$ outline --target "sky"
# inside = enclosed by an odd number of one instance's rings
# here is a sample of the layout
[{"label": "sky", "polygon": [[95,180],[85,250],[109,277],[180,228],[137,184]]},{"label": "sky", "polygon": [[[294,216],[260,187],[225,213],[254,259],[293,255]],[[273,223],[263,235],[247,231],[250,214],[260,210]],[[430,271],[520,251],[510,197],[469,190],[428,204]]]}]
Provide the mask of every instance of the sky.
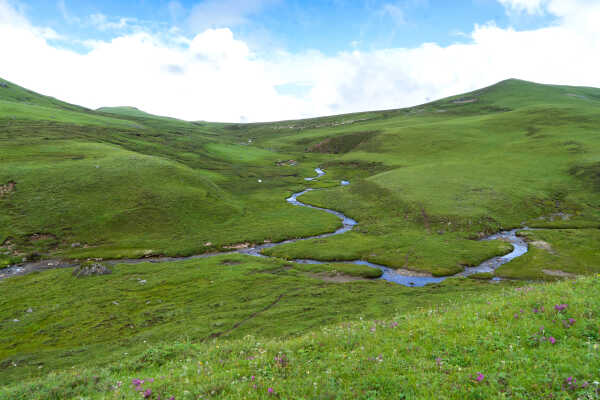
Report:
[{"label": "sky", "polygon": [[187,0],[93,1],[89,0],[0,0],[0,77],[41,93],[94,109],[105,106],[133,106],[150,113],[195,121],[248,122],[294,119],[362,111],[407,107],[487,86],[504,79],[517,78],[543,83],[600,87],[600,0]]}]

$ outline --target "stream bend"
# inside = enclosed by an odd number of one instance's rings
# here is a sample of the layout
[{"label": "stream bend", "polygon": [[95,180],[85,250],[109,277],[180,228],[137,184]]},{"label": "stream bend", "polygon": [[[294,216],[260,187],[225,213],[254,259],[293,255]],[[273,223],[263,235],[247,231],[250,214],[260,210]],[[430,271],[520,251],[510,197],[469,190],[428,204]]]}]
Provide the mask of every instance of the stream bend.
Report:
[{"label": "stream bend", "polygon": [[[438,283],[450,277],[466,276],[478,273],[492,272],[500,266],[528,252],[528,245],[524,240],[516,235],[517,231],[528,228],[522,228],[497,233],[480,240],[504,240],[512,244],[513,248],[512,252],[503,256],[495,257],[487,260],[475,267],[466,267],[465,270],[455,275],[443,277],[433,277],[428,274],[405,270],[399,270],[362,260],[345,261],[336,263],[355,264],[380,269],[383,273],[380,279],[410,287],[418,287],[433,283]],[[299,239],[291,239],[276,243],[267,243],[248,248],[239,249],[228,252],[208,253],[184,257],[153,257],[138,259],[128,259],[106,260],[102,261],[111,265],[122,264],[135,264],[148,262],[157,263],[206,258],[227,254],[244,254],[259,257],[267,257],[260,252],[264,249],[311,239],[324,238],[342,234],[351,230],[359,223],[340,212],[303,203],[297,199],[306,193],[316,189],[309,188],[299,192],[295,193],[286,199],[289,204],[323,211],[336,216],[341,220],[342,226],[333,232]],[[59,268],[77,267],[78,263],[72,261],[50,260],[43,261],[23,263],[0,270],[0,281],[5,278],[26,274],[36,271]],[[337,262],[327,262],[309,259],[298,259],[293,262],[312,264],[334,264]],[[312,181],[324,176],[326,172],[316,167],[317,176],[304,179],[308,181]],[[344,180],[340,182],[343,187],[351,183]]]}]

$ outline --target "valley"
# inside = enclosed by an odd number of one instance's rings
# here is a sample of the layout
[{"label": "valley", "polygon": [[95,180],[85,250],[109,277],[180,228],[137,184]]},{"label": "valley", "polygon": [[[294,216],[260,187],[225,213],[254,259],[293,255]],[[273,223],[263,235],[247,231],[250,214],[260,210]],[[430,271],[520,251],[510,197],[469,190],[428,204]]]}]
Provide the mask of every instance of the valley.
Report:
[{"label": "valley", "polygon": [[[537,84],[513,79],[486,88],[410,108],[290,121],[245,124],[190,122],[148,114],[130,107],[103,108],[94,111],[47,97],[0,79],[0,352],[0,398],[140,398],[128,382],[147,375],[167,377],[153,391],[175,397],[260,398],[272,384],[280,397],[315,394],[300,382],[312,371],[319,393],[360,398],[409,390],[408,398],[434,398],[422,382],[430,379],[449,392],[455,385],[479,399],[502,390],[513,394],[532,393],[539,398],[556,391],[569,374],[592,382],[598,362],[596,302],[600,267],[600,89]],[[74,277],[74,266],[103,265],[111,273]],[[392,376],[404,375],[409,386],[398,387]],[[476,376],[484,370],[489,383],[478,387]],[[541,352],[550,333],[559,343]],[[518,369],[532,369],[531,377],[510,374]],[[250,389],[253,376],[259,377],[258,389]],[[410,375],[417,365],[426,365],[425,371]],[[568,302],[567,313],[553,307]],[[578,361],[567,366],[567,353]],[[552,376],[544,382],[542,369]]]}]

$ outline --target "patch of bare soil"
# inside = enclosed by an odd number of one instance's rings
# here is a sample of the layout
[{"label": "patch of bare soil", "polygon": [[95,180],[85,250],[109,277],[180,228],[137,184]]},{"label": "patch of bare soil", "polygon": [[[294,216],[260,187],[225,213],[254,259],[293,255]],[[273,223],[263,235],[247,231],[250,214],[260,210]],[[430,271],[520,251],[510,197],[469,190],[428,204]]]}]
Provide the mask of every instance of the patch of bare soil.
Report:
[{"label": "patch of bare soil", "polygon": [[249,248],[251,245],[251,243],[247,242],[246,243],[242,243],[234,245],[226,246],[222,247],[225,249],[234,249],[232,250],[244,249]]},{"label": "patch of bare soil", "polygon": [[0,198],[1,198],[8,195],[16,190],[16,182],[12,181],[9,181],[8,183],[1,185],[0,186]]},{"label": "patch of bare soil", "polygon": [[544,250],[552,254],[556,254],[549,243],[544,241],[538,240],[539,241],[534,241],[530,243],[533,246],[539,249]]},{"label": "patch of bare soil", "polygon": [[552,276],[568,278],[573,278],[577,277],[577,275],[572,273],[570,273],[560,270],[553,270],[543,269],[542,272],[547,275]]},{"label": "patch of bare soil", "polygon": [[396,271],[399,275],[403,276],[420,277],[432,277],[434,276],[430,273],[426,272],[421,272],[403,268],[399,268],[401,269],[396,269]]},{"label": "patch of bare soil", "polygon": [[5,255],[22,256],[26,253],[21,252],[16,248],[16,244],[14,243],[12,238],[7,238],[0,246],[0,253],[4,253]]},{"label": "patch of bare soil", "polygon": [[291,160],[283,161],[277,161],[275,164],[278,166],[293,166],[297,165],[297,161],[290,159]]},{"label": "patch of bare soil", "polygon": [[50,233],[34,233],[27,238],[31,242],[35,242],[45,240],[56,240],[56,236]]},{"label": "patch of bare soil", "polygon": [[12,250],[14,249],[15,245],[12,241],[11,238],[7,238],[0,246],[0,248],[13,251]]},{"label": "patch of bare soil", "polygon": [[457,104],[462,104],[473,103],[478,101],[478,99],[466,98],[460,98],[453,101],[452,102],[452,103]]},{"label": "patch of bare soil", "polygon": [[553,222],[557,220],[569,221],[572,216],[572,214],[564,213],[560,212],[558,213],[554,213],[547,216],[542,216],[537,219],[547,221]]},{"label": "patch of bare soil", "polygon": [[220,262],[221,265],[233,266],[241,264],[241,261],[236,260],[232,260],[226,259]]}]

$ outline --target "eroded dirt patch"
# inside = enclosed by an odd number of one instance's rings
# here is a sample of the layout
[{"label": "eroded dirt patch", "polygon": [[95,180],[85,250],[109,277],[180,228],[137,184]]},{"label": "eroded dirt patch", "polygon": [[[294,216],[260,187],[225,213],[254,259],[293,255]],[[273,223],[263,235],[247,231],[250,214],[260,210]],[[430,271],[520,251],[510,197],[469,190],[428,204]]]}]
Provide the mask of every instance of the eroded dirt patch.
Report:
[{"label": "eroded dirt patch", "polygon": [[529,243],[534,247],[543,250],[544,250],[552,254],[556,254],[555,253],[550,244],[547,242],[539,240]]},{"label": "eroded dirt patch", "polygon": [[50,233],[34,233],[28,237],[29,242],[34,242],[46,240],[56,240],[56,236]]},{"label": "eroded dirt patch", "polygon": [[402,268],[398,269],[395,270],[399,274],[397,275],[416,277],[432,277],[434,276],[430,273],[426,272],[420,272],[408,269]]},{"label": "eroded dirt patch", "polygon": [[573,215],[568,213],[558,212],[559,213],[554,213],[546,216],[542,216],[538,218],[539,220],[552,222],[560,220],[564,221],[568,221]]},{"label": "eroded dirt patch", "polygon": [[16,182],[13,181],[9,181],[8,183],[1,185],[0,186],[0,198],[1,198],[8,195],[12,193],[16,190]]},{"label": "eroded dirt patch", "polygon": [[457,104],[464,104],[473,103],[478,101],[478,99],[474,98],[458,98],[460,99],[453,100],[452,103]]},{"label": "eroded dirt patch", "polygon": [[577,277],[577,275],[572,273],[570,273],[560,270],[555,270],[543,269],[542,272],[547,275],[552,276],[567,278],[573,278]]},{"label": "eroded dirt patch", "polygon": [[318,143],[311,146],[306,150],[309,152],[322,153],[337,154],[341,154],[349,152],[361,144],[375,137],[380,132],[376,131],[366,131],[362,132],[357,132],[331,137],[325,139]]},{"label": "eroded dirt patch", "polygon": [[7,238],[0,246],[0,253],[5,254],[3,255],[23,256],[24,254],[17,249],[17,246],[13,238]]},{"label": "eroded dirt patch", "polygon": [[238,260],[224,259],[226,260],[221,261],[221,265],[231,266],[240,265],[242,262]]},{"label": "eroded dirt patch", "polygon": [[242,243],[223,247],[225,249],[235,249],[233,250],[245,249],[251,246],[251,243],[247,242],[246,243]]}]

